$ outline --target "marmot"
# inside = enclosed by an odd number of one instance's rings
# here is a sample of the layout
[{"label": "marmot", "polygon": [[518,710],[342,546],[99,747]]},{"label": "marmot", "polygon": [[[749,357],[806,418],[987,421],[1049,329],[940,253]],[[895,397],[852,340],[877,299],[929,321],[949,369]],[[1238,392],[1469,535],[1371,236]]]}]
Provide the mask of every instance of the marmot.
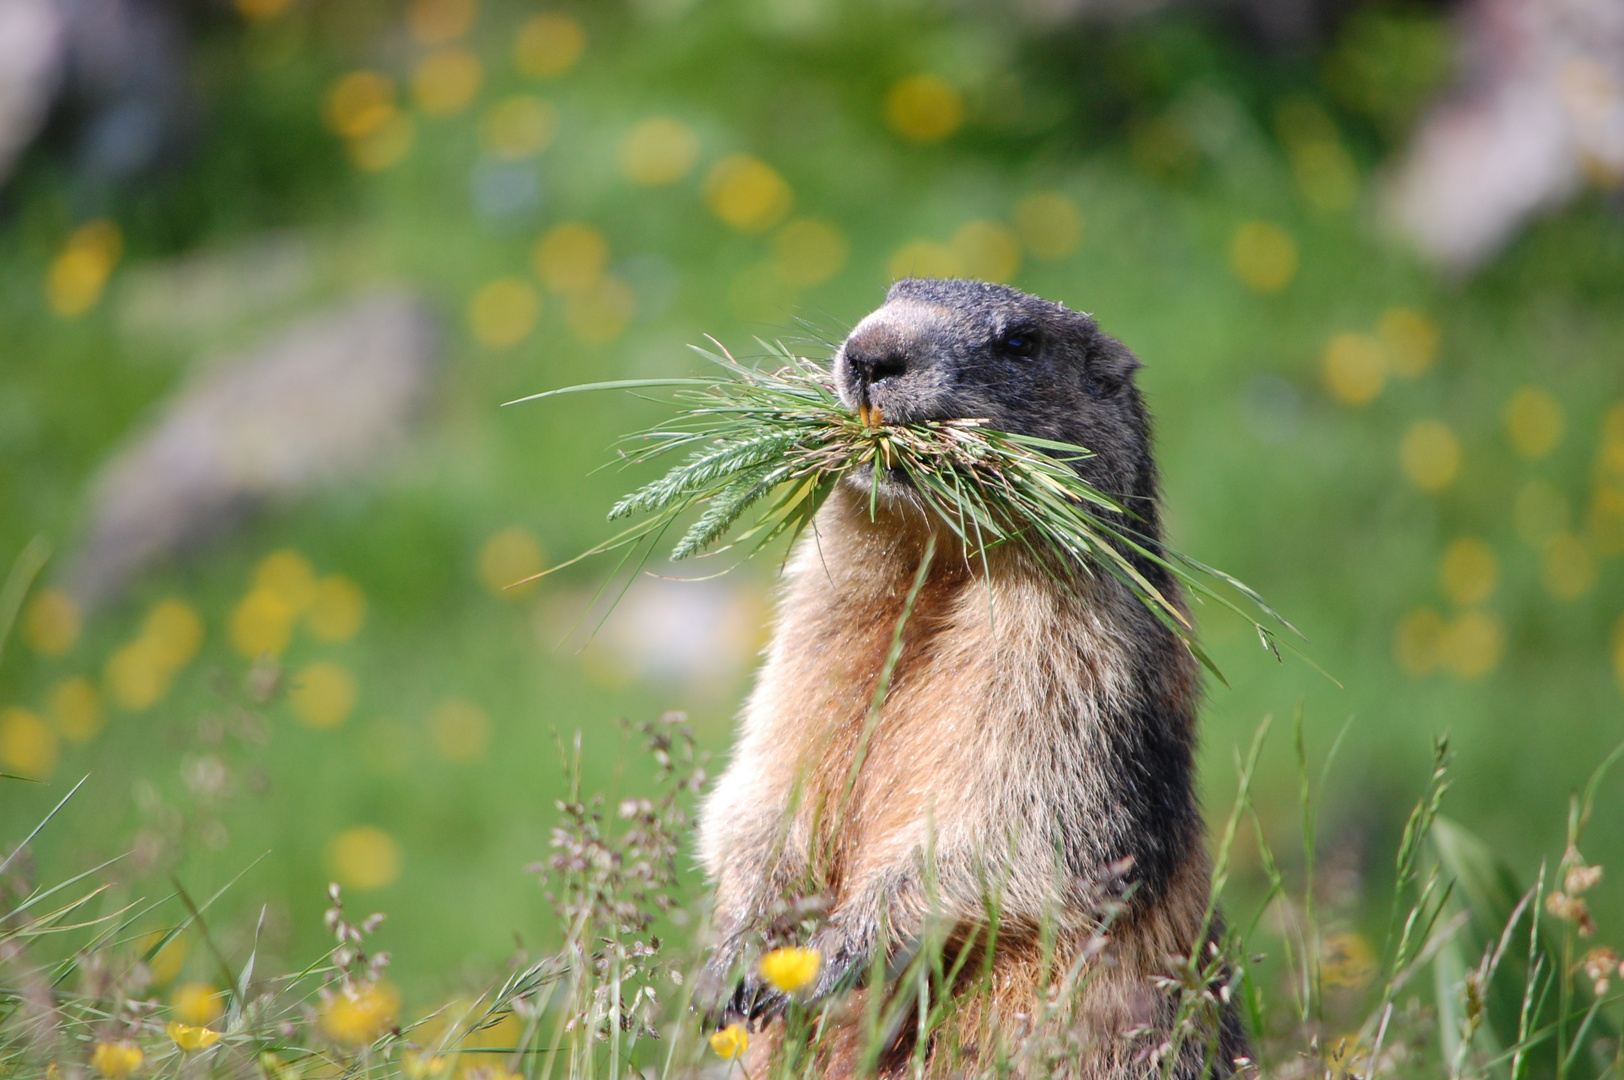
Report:
[{"label": "marmot", "polygon": [[[1080,569],[1064,583],[1012,543],[969,556],[944,523],[925,512],[904,480],[883,476],[875,503],[867,475],[837,486],[788,560],[770,644],[743,713],[732,758],[701,810],[700,854],[715,888],[716,947],[706,971],[718,1021],[746,1021],[755,1031],[747,1067],[770,1061],[786,1002],[755,970],[767,924],[799,898],[824,897],[824,922],[801,944],[819,950],[821,971],[797,999],[815,1006],[843,992],[884,993],[866,984],[878,961],[896,974],[934,917],[949,922],[948,945],[984,949],[988,919],[996,919],[994,946],[962,969],[991,989],[936,1036],[957,1058],[914,1045],[911,1013],[878,1067],[900,1071],[917,1051],[956,1076],[993,1068],[986,1025],[1017,1041],[1042,1000],[1043,964],[1062,974],[1084,950],[1097,949],[1101,891],[1125,897],[1069,1013],[1065,1059],[1042,1068],[1086,1079],[1167,1075],[1154,1053],[1172,1028],[1176,1005],[1164,979],[1218,934],[1196,941],[1207,919],[1211,877],[1192,774],[1200,674],[1188,646],[1112,575]],[[1074,463],[1085,479],[1129,508],[1121,523],[1159,551],[1158,487],[1148,415],[1132,377],[1140,362],[1087,315],[1004,286],[973,281],[902,279],[834,355],[835,385],[843,404],[888,424],[955,418],[1086,447],[1095,455]],[[1173,1076],[1228,1075],[1248,1050],[1238,1016],[1226,992],[1219,1013],[1171,1064]],[[825,1020],[816,1072],[841,1077],[859,1068],[861,1007],[846,1007]],[[917,593],[878,722],[865,724],[900,616],[932,536],[936,553]],[[1176,580],[1153,560],[1138,558],[1141,574],[1182,609]]]}]

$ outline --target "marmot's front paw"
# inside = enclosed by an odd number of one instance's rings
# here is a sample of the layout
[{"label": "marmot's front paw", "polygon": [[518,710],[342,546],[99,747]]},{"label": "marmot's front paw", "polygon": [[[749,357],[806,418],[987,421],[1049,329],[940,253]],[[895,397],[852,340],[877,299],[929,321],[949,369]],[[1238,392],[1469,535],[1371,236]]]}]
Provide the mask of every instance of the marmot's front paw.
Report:
[{"label": "marmot's front paw", "polygon": [[774,1017],[783,1013],[789,1004],[789,996],[776,989],[755,970],[740,971],[737,951],[716,954],[703,970],[696,984],[692,1007],[701,1014],[703,1024],[709,1029],[720,1029],[736,1022],[742,1022],[753,1028],[758,1028]]},{"label": "marmot's front paw", "polygon": [[803,996],[808,1003],[821,1002],[850,990],[862,980],[870,959],[868,951],[860,946],[846,933],[834,926],[827,926],[813,938],[812,947],[819,954],[819,966],[816,979]]},{"label": "marmot's front paw", "polygon": [[742,1021],[753,1030],[763,1027],[774,1018],[783,1014],[789,1007],[791,1000],[790,996],[774,987],[757,973],[752,972],[739,983],[728,1003],[727,1014],[723,1022]]}]

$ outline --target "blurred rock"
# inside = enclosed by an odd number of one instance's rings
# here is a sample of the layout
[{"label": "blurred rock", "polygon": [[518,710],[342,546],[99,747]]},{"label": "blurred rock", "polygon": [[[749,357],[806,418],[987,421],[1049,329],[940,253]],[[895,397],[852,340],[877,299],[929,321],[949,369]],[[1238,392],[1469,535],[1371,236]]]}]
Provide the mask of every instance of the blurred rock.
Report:
[{"label": "blurred rock", "polygon": [[69,129],[75,164],[85,179],[97,182],[122,180],[156,167],[183,148],[192,134],[196,111],[188,66],[188,48],[180,5],[172,0],[0,0],[0,184],[8,177],[18,157],[48,121]]},{"label": "blurred rock", "polygon": [[151,429],[132,438],[102,471],[93,486],[85,539],[70,564],[67,588],[89,607],[112,598],[153,562],[193,550],[263,508],[375,469],[403,448],[430,393],[437,366],[437,334],[423,304],[401,295],[378,295],[288,329],[241,357],[211,363],[169,403]]},{"label": "blurred rock", "polygon": [[1527,220],[1570,199],[1591,179],[1611,187],[1624,178],[1624,2],[1604,0],[1470,0],[1458,14],[1465,70],[1456,93],[1421,123],[1390,191],[1390,213],[1429,258],[1457,272],[1469,270],[1496,252]]},{"label": "blurred rock", "polygon": [[0,0],[0,182],[9,174],[16,159],[43,126],[50,105],[61,82],[65,60],[65,18],[55,0]]},{"label": "blurred rock", "polygon": [[127,333],[183,339],[202,339],[250,319],[263,318],[311,294],[316,286],[318,253],[306,237],[296,232],[269,232],[239,245],[194,253],[168,261],[144,263],[128,269],[121,284],[118,307],[119,327]]}]

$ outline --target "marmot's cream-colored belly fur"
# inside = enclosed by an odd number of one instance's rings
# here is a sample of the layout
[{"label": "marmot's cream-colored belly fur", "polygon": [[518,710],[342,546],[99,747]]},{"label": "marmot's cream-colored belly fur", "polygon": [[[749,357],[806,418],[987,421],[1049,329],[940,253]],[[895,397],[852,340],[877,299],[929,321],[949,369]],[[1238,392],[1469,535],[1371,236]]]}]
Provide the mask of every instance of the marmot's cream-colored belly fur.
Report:
[{"label": "marmot's cream-colored belly fur", "polygon": [[[888,482],[872,509],[868,487],[848,482],[832,495],[788,561],[766,658],[744,709],[730,762],[702,809],[701,856],[715,886],[716,951],[706,974],[724,1017],[756,1025],[749,1071],[770,1067],[785,1001],[754,974],[766,925],[795,900],[822,897],[823,917],[805,942],[823,959],[817,983],[797,996],[809,1008],[850,995],[831,1011],[817,1059],[821,1075],[849,1075],[862,1053],[862,1004],[877,958],[895,974],[931,927],[946,936],[948,961],[969,941],[974,955],[959,980],[993,988],[965,998],[929,1047],[917,1048],[909,1021],[880,1060],[900,1068],[918,1050],[936,1069],[967,1073],[1020,1049],[1043,1013],[1044,994],[1076,968],[1083,984],[1045,1024],[1058,1060],[1027,1060],[1017,1071],[1081,1077],[1155,1075],[1151,1052],[1166,1039],[1177,1002],[1156,983],[1201,945],[1210,881],[1190,772],[1199,675],[1190,651],[1114,578],[1082,568],[1065,583],[1012,546],[970,558],[944,523],[927,517],[902,486]],[[891,418],[986,417],[997,426],[1087,444],[1138,424],[1144,437],[1116,460],[1101,452],[1099,486],[1129,499],[1155,488],[1145,421],[1121,349],[1091,367],[1089,349],[1107,341],[1086,317],[1000,287],[951,282],[902,282],[882,309],[855,330],[836,361],[842,394]],[[1049,370],[1024,362],[1008,370],[1037,376],[1037,386],[1001,387],[965,340],[1009,341],[1012,324],[1059,355]],[[1224,1075],[1245,1044],[1233,1013],[1180,1054],[1177,1075],[1198,1076],[1204,1056]],[[1034,409],[1023,426],[993,413],[996,400],[1013,409],[1074,374],[1077,400],[1053,392],[1045,409],[1076,407],[1079,431]],[[908,595],[930,544],[935,551],[903,630],[902,646],[876,720],[869,716]],[[1128,393],[1106,416],[1088,416],[1092,403]],[[926,416],[908,415],[914,401],[930,402]],[[929,374],[928,385],[909,386],[909,373]],[[1069,333],[1077,356],[1059,351]],[[1101,915],[1117,910],[1101,938]],[[1165,574],[1156,586],[1177,596]]]}]

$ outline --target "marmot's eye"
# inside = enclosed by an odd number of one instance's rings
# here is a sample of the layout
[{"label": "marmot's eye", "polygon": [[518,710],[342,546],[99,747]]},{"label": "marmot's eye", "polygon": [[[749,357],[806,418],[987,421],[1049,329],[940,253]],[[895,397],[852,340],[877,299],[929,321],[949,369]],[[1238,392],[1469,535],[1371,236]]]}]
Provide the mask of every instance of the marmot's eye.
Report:
[{"label": "marmot's eye", "polygon": [[1012,332],[1003,337],[999,342],[999,346],[1003,351],[1020,356],[1031,356],[1035,350],[1036,342],[1035,338],[1032,334],[1023,332]]}]

